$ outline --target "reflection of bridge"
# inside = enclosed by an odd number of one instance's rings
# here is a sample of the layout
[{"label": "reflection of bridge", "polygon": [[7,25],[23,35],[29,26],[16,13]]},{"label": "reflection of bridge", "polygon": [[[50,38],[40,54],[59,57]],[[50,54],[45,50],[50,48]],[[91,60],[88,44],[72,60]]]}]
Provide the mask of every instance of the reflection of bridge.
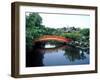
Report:
[{"label": "reflection of bridge", "polygon": [[60,42],[64,42],[67,43],[72,41],[72,39],[68,38],[61,37],[61,36],[49,35],[45,35],[41,37],[36,40],[35,41],[35,42],[39,42],[51,40],[55,40]]},{"label": "reflection of bridge", "polygon": [[38,51],[43,52],[52,52],[57,51],[63,49],[70,49],[70,47],[65,45],[64,45],[62,46],[61,46],[53,48],[42,48],[38,49]]}]

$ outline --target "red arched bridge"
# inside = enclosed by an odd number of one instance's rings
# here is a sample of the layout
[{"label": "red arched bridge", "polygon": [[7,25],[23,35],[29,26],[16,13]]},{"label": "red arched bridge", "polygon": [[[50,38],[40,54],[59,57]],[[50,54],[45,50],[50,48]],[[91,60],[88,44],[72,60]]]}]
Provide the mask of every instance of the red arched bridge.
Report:
[{"label": "red arched bridge", "polygon": [[42,36],[33,42],[39,42],[51,40],[55,40],[60,42],[64,42],[67,43],[73,41],[72,39],[59,36],[53,35],[46,35]]}]

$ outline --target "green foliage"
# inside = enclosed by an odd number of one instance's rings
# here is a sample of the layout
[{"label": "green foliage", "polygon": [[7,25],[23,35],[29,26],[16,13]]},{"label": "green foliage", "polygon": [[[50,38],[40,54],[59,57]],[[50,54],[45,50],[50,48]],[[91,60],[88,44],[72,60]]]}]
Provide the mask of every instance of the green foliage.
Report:
[{"label": "green foliage", "polygon": [[85,28],[83,29],[82,30],[81,28],[80,33],[82,36],[80,40],[83,44],[83,46],[88,46],[89,48],[89,38],[90,32],[89,28]]},{"label": "green foliage", "polygon": [[26,14],[26,28],[29,27],[37,27],[35,26],[40,27],[41,26],[42,20],[41,16],[37,13],[31,13],[31,15],[30,13],[28,17]]},{"label": "green foliage", "polygon": [[70,38],[74,40],[75,41],[71,44],[75,45],[73,46],[77,45],[81,47],[89,47],[89,29],[87,28],[83,28],[85,29],[81,29],[78,31],[67,33],[62,33],[61,36],[68,38]]},{"label": "green foliage", "polygon": [[89,32],[90,34],[89,29],[90,28],[83,28],[85,29],[81,29],[80,32],[83,36],[89,36]]},{"label": "green foliage", "polygon": [[37,13],[32,13],[28,15],[26,15],[26,44],[29,48],[30,46],[31,48],[33,39],[37,38],[43,34],[40,34],[44,32],[42,28],[41,30],[41,27],[45,27],[41,25],[42,21],[42,20],[41,16]]},{"label": "green foliage", "polygon": [[63,37],[70,38],[74,40],[76,40],[80,39],[81,35],[79,32],[72,32],[68,33],[63,33],[61,34]]}]

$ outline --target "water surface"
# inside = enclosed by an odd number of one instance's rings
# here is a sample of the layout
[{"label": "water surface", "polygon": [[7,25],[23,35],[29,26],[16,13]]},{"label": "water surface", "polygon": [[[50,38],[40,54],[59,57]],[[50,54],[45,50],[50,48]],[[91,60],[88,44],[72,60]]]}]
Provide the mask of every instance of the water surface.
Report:
[{"label": "water surface", "polygon": [[76,48],[69,46],[65,46],[65,45],[58,47],[56,47],[53,45],[50,46],[50,43],[48,47],[48,45],[44,45],[47,47],[41,48],[37,48],[33,47],[33,50],[31,52],[27,52],[26,55],[26,67],[30,67],[43,66],[54,66],[69,65],[76,65],[89,64],[89,53],[90,55],[89,50],[90,49],[84,50],[77,48]]}]

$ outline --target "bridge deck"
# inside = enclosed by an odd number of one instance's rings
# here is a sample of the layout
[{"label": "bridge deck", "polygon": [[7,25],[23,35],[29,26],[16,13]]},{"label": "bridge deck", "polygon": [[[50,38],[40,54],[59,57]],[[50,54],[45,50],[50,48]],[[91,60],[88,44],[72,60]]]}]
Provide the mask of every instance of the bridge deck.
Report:
[{"label": "bridge deck", "polygon": [[61,36],[49,35],[45,35],[43,36],[42,36],[36,40],[34,41],[37,42],[46,41],[50,40],[54,40],[62,42],[71,42],[72,40],[73,39],[63,37]]}]

